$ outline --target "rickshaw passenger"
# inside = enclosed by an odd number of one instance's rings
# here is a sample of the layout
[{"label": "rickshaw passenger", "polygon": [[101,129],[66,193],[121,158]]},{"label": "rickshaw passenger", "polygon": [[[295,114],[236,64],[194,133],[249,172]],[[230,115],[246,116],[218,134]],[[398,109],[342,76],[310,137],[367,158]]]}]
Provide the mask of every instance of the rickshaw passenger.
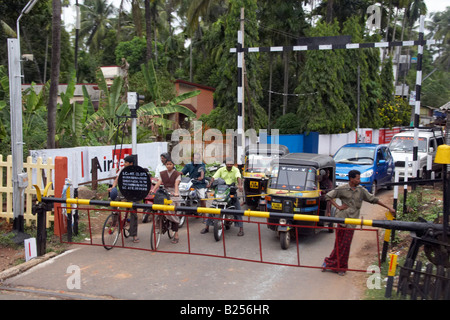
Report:
[{"label": "rickshaw passenger", "polygon": [[325,194],[329,192],[329,191],[333,189],[333,184],[330,178],[330,173],[328,169],[322,169],[321,168],[319,177],[320,181],[320,189],[323,191],[320,197],[320,202],[322,207],[322,204],[326,207],[325,212],[325,216],[330,216],[331,204],[329,201],[326,201]]}]

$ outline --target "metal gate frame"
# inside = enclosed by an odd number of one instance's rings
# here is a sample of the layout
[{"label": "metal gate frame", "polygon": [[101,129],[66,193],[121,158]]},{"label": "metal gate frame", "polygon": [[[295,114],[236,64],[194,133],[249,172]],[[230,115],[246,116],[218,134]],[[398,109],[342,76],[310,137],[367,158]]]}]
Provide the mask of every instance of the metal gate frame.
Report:
[{"label": "metal gate frame", "polygon": [[[292,248],[296,246],[297,263],[287,263],[272,261],[268,260],[263,254],[264,251],[261,238],[261,225],[280,225],[275,223],[270,223],[266,221],[255,221],[250,219],[250,215],[247,219],[240,220],[245,223],[256,224],[258,230],[257,234],[258,238],[257,240],[259,249],[259,259],[228,255],[227,251],[226,241],[227,237],[225,231],[222,236],[222,245],[223,251],[222,255],[200,252],[192,249],[189,225],[189,218],[198,218],[198,216],[191,215],[187,215],[186,223],[187,251],[160,249],[151,249],[150,242],[141,247],[141,242],[139,247],[126,245],[122,232],[120,237],[121,243],[116,244],[113,248],[119,248],[130,249],[162,253],[183,254],[237,260],[241,261],[293,267],[322,269],[321,265],[317,266],[304,264],[301,261],[299,234],[299,228],[335,230],[340,227],[288,225],[295,229],[295,243],[291,243]],[[102,212],[118,212],[122,216],[127,210],[134,212],[145,214],[170,215],[172,214],[159,211],[150,213],[141,212],[134,209],[120,210],[105,209],[92,207],[78,207],[77,210],[82,211],[87,211],[88,226],[89,232],[89,240],[84,242],[78,242],[65,239],[63,235],[60,235],[60,242],[70,244],[97,246],[103,246],[100,239],[92,231],[91,216],[91,211]],[[381,266],[381,256],[379,238],[379,229],[369,228],[364,228],[361,224],[361,228],[355,228],[356,231],[361,231],[374,232],[377,245],[377,254],[378,266]],[[59,214],[71,208],[70,206],[62,206],[57,209]],[[346,271],[365,272],[368,270],[347,268]],[[220,217],[208,217],[212,219],[224,220]],[[59,219],[62,225],[66,219]],[[233,222],[237,219],[224,219]],[[61,231],[66,226],[60,225]],[[169,247],[176,249],[176,244]],[[147,223],[151,229],[152,222]],[[294,250],[287,251],[289,255]],[[98,238],[99,242],[93,239]],[[337,267],[333,269],[341,269]]]}]

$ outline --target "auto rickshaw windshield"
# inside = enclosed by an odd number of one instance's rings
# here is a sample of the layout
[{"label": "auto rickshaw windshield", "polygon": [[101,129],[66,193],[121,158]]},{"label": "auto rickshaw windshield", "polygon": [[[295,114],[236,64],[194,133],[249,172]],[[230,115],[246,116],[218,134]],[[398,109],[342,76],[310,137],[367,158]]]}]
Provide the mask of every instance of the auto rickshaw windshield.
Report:
[{"label": "auto rickshaw windshield", "polygon": [[297,191],[313,190],[317,190],[316,174],[316,170],[311,167],[295,166],[288,166],[280,165],[276,176],[272,176],[270,183],[270,188],[286,190]]},{"label": "auto rickshaw windshield", "polygon": [[275,159],[279,158],[279,156],[277,155],[271,155],[273,156],[268,155],[251,154],[247,157],[246,168],[246,172],[264,173],[267,169],[271,167],[271,162]]}]

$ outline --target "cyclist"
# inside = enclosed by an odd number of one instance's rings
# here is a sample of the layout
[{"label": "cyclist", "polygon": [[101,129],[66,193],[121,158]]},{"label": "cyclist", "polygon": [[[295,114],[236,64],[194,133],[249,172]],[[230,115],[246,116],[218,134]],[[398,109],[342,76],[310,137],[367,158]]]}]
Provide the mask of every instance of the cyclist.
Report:
[{"label": "cyclist", "polygon": [[[215,179],[222,178],[227,185],[237,184],[240,192],[244,191],[243,190],[241,174],[238,168],[234,166],[234,162],[230,159],[226,159],[226,166],[219,169],[213,176],[210,183],[212,184]],[[243,227],[243,223],[240,216],[234,215],[235,220],[235,226],[239,228],[238,236],[243,236],[244,234]],[[206,227],[200,232],[203,234],[209,232],[209,225],[212,225],[212,222],[209,218],[206,223]],[[234,199],[234,203],[236,210],[241,210],[239,199],[238,199],[237,194]]]},{"label": "cyclist", "polygon": [[[138,243],[139,241],[137,234],[138,227],[137,214],[135,211],[131,211],[130,214],[130,234],[133,238],[133,243]],[[119,192],[117,188],[120,172],[119,172],[114,181],[112,187],[108,188],[110,199],[113,201],[115,201],[119,195]],[[134,157],[130,155],[124,158],[124,167],[133,166],[134,164]]]},{"label": "cyclist", "polygon": [[[165,163],[167,170],[161,171],[157,182],[151,192],[156,192],[159,188],[162,183],[165,189],[172,195],[171,199],[175,202],[180,201],[179,194],[179,185],[181,181],[181,173],[174,168],[174,164],[172,160],[168,158]],[[179,239],[178,231],[179,225],[179,220],[178,216],[174,215],[167,215],[166,217],[173,222],[172,225],[172,229],[175,233],[174,237],[171,242],[175,244],[178,243]],[[168,213],[174,214],[174,212],[170,212]]]}]

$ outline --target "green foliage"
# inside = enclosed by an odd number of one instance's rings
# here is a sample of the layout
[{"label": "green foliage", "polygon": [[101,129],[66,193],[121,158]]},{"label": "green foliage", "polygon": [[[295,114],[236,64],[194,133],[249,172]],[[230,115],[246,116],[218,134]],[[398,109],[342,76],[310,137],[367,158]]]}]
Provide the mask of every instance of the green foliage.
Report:
[{"label": "green foliage", "polygon": [[384,101],[379,109],[379,115],[382,122],[382,127],[387,128],[392,128],[398,126],[405,126],[409,125],[410,121],[411,112],[411,108],[406,100],[405,100],[400,97],[395,97],[394,101]]},{"label": "green foliage", "polygon": [[137,114],[140,120],[141,125],[139,127],[151,128],[151,130],[145,133],[141,133],[141,137],[150,134],[159,135],[173,127],[173,121],[165,118],[164,115],[175,113],[181,113],[191,118],[195,118],[196,114],[186,107],[179,104],[187,99],[191,98],[200,94],[200,90],[187,92],[175,97],[168,101],[161,98],[161,88],[153,65],[153,61],[151,59],[147,65],[143,64],[141,66],[142,73],[145,81],[148,96],[151,101],[143,105],[138,109]]},{"label": "green foliage", "polygon": [[[346,132],[353,129],[353,119],[351,111],[348,105],[346,105],[343,99],[344,95],[344,88],[342,78],[344,71],[344,61],[342,57],[342,50],[317,50],[306,52],[306,61],[303,73],[296,91],[301,95],[299,99],[299,107],[297,111],[297,116],[303,118],[302,132],[316,131],[324,134]],[[335,36],[339,35],[339,24],[336,21],[332,24],[318,23],[316,27],[311,29],[308,35],[312,37],[329,36]]]},{"label": "green foliage", "polygon": [[[106,83],[105,79],[101,70],[97,70],[97,77],[99,89],[102,90],[102,97],[97,111],[89,116],[86,122],[85,132],[88,144],[95,145],[109,145],[114,144],[114,139],[119,129],[115,124],[116,116],[124,116],[128,111],[128,107],[126,102],[122,102],[123,78],[119,77],[114,78],[113,84],[109,87]],[[85,97],[88,101],[87,106],[92,104],[86,91],[84,91]]]},{"label": "green foliage", "polygon": [[303,124],[303,120],[297,115],[293,113],[288,113],[278,118],[274,126],[275,128],[279,129],[279,134],[297,134],[302,133]]},{"label": "green foliage", "polygon": [[145,38],[138,37],[134,37],[131,41],[121,42],[117,45],[115,52],[116,58],[116,64],[121,66],[122,62],[122,58],[125,58],[129,64],[129,72],[132,74],[139,71],[141,64],[145,62],[146,50],[146,42]]},{"label": "green foliage", "polygon": [[427,221],[434,221],[438,216],[442,216],[443,208],[443,201],[437,199],[442,196],[442,192],[438,190],[438,195],[434,189],[425,189],[420,187],[413,191],[408,192],[406,200],[406,211],[403,207],[403,194],[399,195],[396,215],[396,219],[403,221],[420,222],[420,218],[424,219]]},{"label": "green foliage", "polygon": [[[214,97],[218,107],[209,115],[202,118],[208,126],[220,129],[225,128],[237,128],[236,117],[227,116],[230,114],[237,115],[236,90],[230,90],[230,88],[237,88],[237,68],[235,55],[226,54],[222,54],[215,72],[215,76],[218,81]],[[247,121],[244,126],[247,128],[251,127],[257,130],[267,125],[267,115],[258,102],[261,96],[261,87],[259,77],[260,66],[258,54],[248,54],[245,59],[248,84],[251,92],[246,92],[246,96],[250,96],[251,101],[250,106],[251,110],[245,111]],[[230,0],[230,9],[226,17],[224,34],[225,40],[224,39],[225,46],[223,52],[229,52],[229,49],[236,47],[236,38],[237,32],[240,28],[240,23],[239,21],[241,8],[245,8],[246,18],[251,21],[256,21],[256,12],[258,8],[257,4],[255,0]],[[258,31],[254,24],[248,24],[245,30],[245,46],[249,47],[258,46]],[[246,108],[250,107],[247,98],[245,104]],[[249,116],[253,113],[253,119]]]},{"label": "green foliage", "polygon": [[388,102],[392,101],[395,88],[394,87],[394,82],[393,67],[392,58],[390,57],[384,61],[382,65],[382,69],[380,75],[381,82],[382,96],[381,98],[386,102]]}]

